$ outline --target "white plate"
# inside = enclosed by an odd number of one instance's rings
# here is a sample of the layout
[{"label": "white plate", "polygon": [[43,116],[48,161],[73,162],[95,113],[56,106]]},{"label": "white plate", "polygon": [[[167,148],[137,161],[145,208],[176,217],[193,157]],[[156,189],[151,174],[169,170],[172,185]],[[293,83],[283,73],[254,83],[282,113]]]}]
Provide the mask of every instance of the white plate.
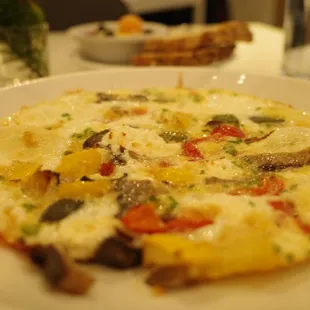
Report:
[{"label": "white plate", "polygon": [[[73,26],[68,30],[68,34],[78,42],[80,47],[81,53],[85,56],[93,60],[107,63],[122,64],[130,63],[133,57],[141,52],[145,41],[147,39],[165,35],[167,32],[167,27],[161,23],[144,22],[144,29],[149,29],[154,32],[151,34],[142,34],[126,36],[111,36],[97,35],[91,36],[87,34],[98,27],[98,22],[94,23],[90,23]],[[113,21],[107,21],[103,23],[108,29],[112,29],[114,33],[117,28],[117,22]]]},{"label": "white plate", "polygon": [[[7,250],[0,249],[0,309],[59,310],[105,309],[110,310],[154,310],[158,309],[181,310],[260,310],[264,309],[273,310],[310,310],[310,266],[305,265],[279,272],[261,275],[233,278],[209,283],[202,286],[160,296],[154,296],[149,288],[143,284],[143,278],[139,271],[116,272],[101,268],[93,269],[97,282],[87,297],[71,297],[50,291],[39,273],[30,265]],[[135,88],[160,86],[175,87],[178,75],[182,71],[185,86],[192,87],[223,88],[285,102],[306,110],[310,110],[310,83],[304,81],[281,78],[255,76],[202,69],[147,69],[129,69],[96,71],[73,75],[61,76],[28,83],[24,86],[5,89],[0,91],[0,116],[8,115],[24,105],[30,105],[42,100],[51,99],[60,95],[64,90],[82,88],[89,90],[100,90],[112,88]]]}]

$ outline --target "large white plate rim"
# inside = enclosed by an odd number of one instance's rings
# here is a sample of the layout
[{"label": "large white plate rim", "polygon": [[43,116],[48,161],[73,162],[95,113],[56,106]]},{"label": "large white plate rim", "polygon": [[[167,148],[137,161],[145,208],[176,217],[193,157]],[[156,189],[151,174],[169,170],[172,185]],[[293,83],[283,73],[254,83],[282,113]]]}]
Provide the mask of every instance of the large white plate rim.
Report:
[{"label": "large white plate rim", "polygon": [[[149,289],[143,284],[140,272],[132,271],[121,273],[105,270],[93,269],[97,279],[97,283],[89,296],[81,298],[74,298],[50,292],[45,285],[40,275],[26,262],[17,258],[13,253],[2,249],[0,253],[1,260],[0,269],[0,309],[30,309],[34,310],[49,309],[87,309],[132,310],[151,310],[160,309],[180,310],[191,309],[195,310],[210,309],[219,310],[244,309],[259,310],[264,307],[271,310],[310,310],[309,288],[310,267],[302,266],[276,273],[257,276],[241,277],[210,283],[204,286],[159,297],[154,297]],[[284,101],[296,105],[301,108],[307,109],[310,98],[310,86],[308,82],[283,78],[265,77],[236,73],[226,73],[221,71],[201,69],[174,68],[156,69],[128,69],[114,69],[61,76],[34,81],[20,86],[0,90],[0,98],[2,105],[0,112],[1,116],[13,112],[18,106],[35,103],[39,100],[52,99],[66,89],[80,88],[84,85],[85,89],[101,90],[107,88],[103,85],[109,83],[108,88],[127,85],[138,89],[142,82],[146,85],[148,80],[157,84],[152,86],[175,86],[179,72],[183,73],[185,86],[192,86],[198,83],[200,87],[204,86],[213,87],[222,85],[232,90]]]}]

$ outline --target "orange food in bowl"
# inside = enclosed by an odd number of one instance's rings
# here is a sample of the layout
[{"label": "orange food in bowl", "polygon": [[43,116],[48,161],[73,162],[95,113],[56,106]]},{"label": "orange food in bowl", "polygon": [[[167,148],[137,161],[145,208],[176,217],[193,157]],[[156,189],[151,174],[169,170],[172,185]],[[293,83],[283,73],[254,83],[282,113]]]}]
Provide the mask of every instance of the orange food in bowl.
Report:
[{"label": "orange food in bowl", "polygon": [[124,16],[120,18],[118,25],[118,32],[123,34],[142,33],[143,33],[143,24],[144,22],[142,18],[136,15],[128,14],[129,15],[124,15]]}]

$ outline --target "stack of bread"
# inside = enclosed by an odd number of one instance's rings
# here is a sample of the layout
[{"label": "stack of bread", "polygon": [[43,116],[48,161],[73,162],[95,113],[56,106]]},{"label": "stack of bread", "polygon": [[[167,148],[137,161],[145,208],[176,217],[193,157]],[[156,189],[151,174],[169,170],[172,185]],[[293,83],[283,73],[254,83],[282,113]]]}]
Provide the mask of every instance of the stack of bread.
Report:
[{"label": "stack of bread", "polygon": [[253,37],[247,23],[236,21],[223,22],[223,23],[208,25],[183,25],[172,27],[166,37],[147,40],[141,53],[133,58],[133,64],[138,66],[163,65],[178,65],[183,66],[207,65],[211,63],[229,58],[232,54],[235,48],[237,41],[242,41],[251,42]]}]

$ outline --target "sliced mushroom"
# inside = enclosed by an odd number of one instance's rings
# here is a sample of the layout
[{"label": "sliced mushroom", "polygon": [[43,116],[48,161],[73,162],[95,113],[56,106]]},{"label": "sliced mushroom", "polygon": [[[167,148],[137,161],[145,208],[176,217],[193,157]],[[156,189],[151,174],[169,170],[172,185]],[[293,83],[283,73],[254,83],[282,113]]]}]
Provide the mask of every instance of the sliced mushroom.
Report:
[{"label": "sliced mushroom", "polygon": [[97,99],[96,103],[99,103],[111,101],[118,100],[119,96],[120,95],[114,94],[113,94],[102,92],[98,92],[97,95]]},{"label": "sliced mushroom", "polygon": [[113,154],[112,158],[111,159],[112,163],[118,166],[125,166],[127,163],[126,158],[125,160],[121,154]]},{"label": "sliced mushroom", "polygon": [[109,128],[98,133],[96,133],[92,135],[84,141],[83,145],[83,149],[91,148],[95,148],[99,147],[99,144],[104,136],[111,131],[110,130]]},{"label": "sliced mushroom", "polygon": [[96,103],[98,103],[110,101],[129,101],[144,102],[148,101],[148,97],[144,96],[146,95],[138,94],[131,94],[127,95],[111,94],[102,92],[98,92],[100,93],[97,93],[97,99]]},{"label": "sliced mushroom", "polygon": [[41,222],[57,222],[65,218],[71,214],[77,211],[82,206],[84,202],[82,201],[75,200],[69,199],[61,199],[50,205],[41,216]]},{"label": "sliced mushroom", "polygon": [[128,100],[136,101],[141,102],[145,102],[149,101],[148,97],[144,95],[140,94],[133,94],[128,96]]},{"label": "sliced mushroom", "polygon": [[135,267],[141,265],[142,255],[141,249],[133,247],[129,242],[129,241],[120,237],[110,237],[102,242],[102,243],[98,248],[94,256],[94,262],[100,264],[113,268],[118,269],[127,269]]},{"label": "sliced mushroom", "polygon": [[241,126],[240,125],[240,122],[236,116],[232,114],[217,114],[219,115],[214,115],[211,121],[207,122],[207,124],[205,125],[213,127],[223,124],[231,124],[237,127]]},{"label": "sliced mushroom", "polygon": [[285,119],[281,118],[276,118],[265,116],[252,116],[248,118],[255,123],[259,124],[266,123],[281,123],[285,122]]},{"label": "sliced mushroom", "polygon": [[75,263],[68,257],[64,250],[62,250],[53,246],[42,247],[37,245],[30,250],[30,257],[32,261],[36,265],[41,268],[48,282],[54,287],[62,291],[72,294],[77,294],[79,295],[87,293],[91,287],[94,281],[94,279],[84,271]]},{"label": "sliced mushroom", "polygon": [[261,141],[269,137],[274,131],[272,131],[267,134],[262,136],[256,137],[251,137],[244,140],[245,143],[248,144],[249,144]]},{"label": "sliced mushroom", "polygon": [[81,181],[88,182],[92,182],[95,180],[88,178],[90,177],[84,176],[79,180]]},{"label": "sliced mushroom", "polygon": [[190,282],[189,279],[189,275],[188,268],[185,266],[163,266],[157,268],[153,270],[146,280],[146,284],[153,286],[159,286],[165,288],[173,289],[174,288],[178,288],[186,285]]},{"label": "sliced mushroom", "polygon": [[310,165],[310,148],[297,152],[287,153],[267,153],[248,155],[241,157],[246,161],[255,165],[260,169],[266,171],[272,171],[285,169],[289,167],[301,167],[305,165]]},{"label": "sliced mushroom", "polygon": [[150,196],[156,195],[156,189],[151,181],[147,180],[129,180],[125,177],[115,181],[114,189],[118,192],[117,200],[121,208],[120,215],[121,215],[129,208],[142,203],[146,202]]},{"label": "sliced mushroom", "polygon": [[111,156],[111,162],[116,165],[119,166],[123,166],[127,164],[127,162],[125,158],[123,156],[124,151],[125,153],[125,148],[122,146],[120,146],[118,154],[113,152],[112,148],[110,144],[109,144],[104,147],[110,152]]}]

